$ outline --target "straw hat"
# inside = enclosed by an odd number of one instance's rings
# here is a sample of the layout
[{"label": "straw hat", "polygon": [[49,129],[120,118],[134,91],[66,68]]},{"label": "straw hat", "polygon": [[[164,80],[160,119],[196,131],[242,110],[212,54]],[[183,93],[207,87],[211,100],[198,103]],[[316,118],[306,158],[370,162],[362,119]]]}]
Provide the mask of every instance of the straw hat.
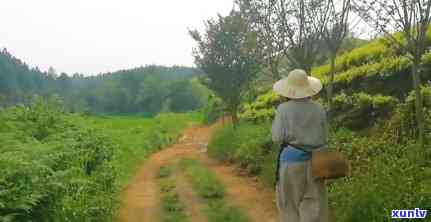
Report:
[{"label": "straw hat", "polygon": [[280,80],[274,84],[273,89],[279,95],[293,99],[297,99],[309,97],[313,96],[320,92],[323,86],[320,80],[316,78],[307,75],[306,71],[299,69],[295,69],[289,73],[288,77],[284,78]]}]

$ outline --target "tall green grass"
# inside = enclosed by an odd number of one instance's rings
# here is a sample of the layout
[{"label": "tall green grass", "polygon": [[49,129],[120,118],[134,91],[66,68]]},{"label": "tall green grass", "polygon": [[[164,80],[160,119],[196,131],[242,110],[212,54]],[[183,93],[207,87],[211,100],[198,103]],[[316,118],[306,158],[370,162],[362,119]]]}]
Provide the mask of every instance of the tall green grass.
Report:
[{"label": "tall green grass", "polygon": [[189,126],[200,122],[202,117],[200,113],[186,113],[180,114],[166,113],[158,115],[154,118],[144,118],[137,116],[90,116],[83,119],[85,123],[108,136],[116,146],[113,162],[120,178],[120,184],[124,185],[134,173],[139,162],[145,159],[151,154],[176,141],[178,137],[182,135],[183,130]]}]

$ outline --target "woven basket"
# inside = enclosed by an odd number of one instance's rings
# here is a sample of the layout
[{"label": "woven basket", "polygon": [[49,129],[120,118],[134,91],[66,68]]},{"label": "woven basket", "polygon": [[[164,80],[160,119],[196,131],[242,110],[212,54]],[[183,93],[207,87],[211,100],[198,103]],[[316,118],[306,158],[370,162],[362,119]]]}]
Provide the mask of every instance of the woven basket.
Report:
[{"label": "woven basket", "polygon": [[314,177],[321,179],[334,179],[344,177],[348,174],[348,164],[347,160],[342,153],[330,150],[325,149],[323,150],[313,151],[312,156],[312,173]]}]

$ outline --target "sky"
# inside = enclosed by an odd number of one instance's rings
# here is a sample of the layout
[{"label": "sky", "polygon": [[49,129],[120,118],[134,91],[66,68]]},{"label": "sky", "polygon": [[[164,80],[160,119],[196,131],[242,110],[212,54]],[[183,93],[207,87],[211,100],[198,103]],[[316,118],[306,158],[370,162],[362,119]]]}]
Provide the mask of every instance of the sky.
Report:
[{"label": "sky", "polygon": [[1,0],[0,7],[0,48],[6,48],[11,54],[27,63],[32,67],[36,66],[45,72],[51,65],[58,73],[65,72],[69,74],[80,73],[87,75],[91,75],[135,67],[150,64],[171,66],[176,65],[193,66],[192,48],[195,44],[188,34],[188,28],[203,30],[205,19],[214,17],[219,13],[226,16],[233,6],[233,0],[36,0]]}]

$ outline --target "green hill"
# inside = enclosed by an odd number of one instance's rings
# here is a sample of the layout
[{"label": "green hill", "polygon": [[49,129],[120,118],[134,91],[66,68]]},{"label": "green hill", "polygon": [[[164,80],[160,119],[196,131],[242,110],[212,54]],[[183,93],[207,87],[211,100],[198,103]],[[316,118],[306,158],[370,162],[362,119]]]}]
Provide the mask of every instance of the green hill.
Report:
[{"label": "green hill", "polygon": [[206,95],[199,83],[192,80],[200,75],[199,71],[194,68],[176,66],[168,67],[152,65],[102,74],[95,76],[85,76],[81,74],[68,75],[64,73],[58,74],[53,70],[44,73],[37,68],[31,68],[26,64],[12,55],[4,48],[0,53],[0,106],[4,107],[19,104],[29,104],[37,96],[43,97],[58,96],[64,101],[67,110],[74,112],[109,113],[145,113],[149,115],[167,111],[182,112],[193,110],[199,108],[205,100],[200,97]]}]

